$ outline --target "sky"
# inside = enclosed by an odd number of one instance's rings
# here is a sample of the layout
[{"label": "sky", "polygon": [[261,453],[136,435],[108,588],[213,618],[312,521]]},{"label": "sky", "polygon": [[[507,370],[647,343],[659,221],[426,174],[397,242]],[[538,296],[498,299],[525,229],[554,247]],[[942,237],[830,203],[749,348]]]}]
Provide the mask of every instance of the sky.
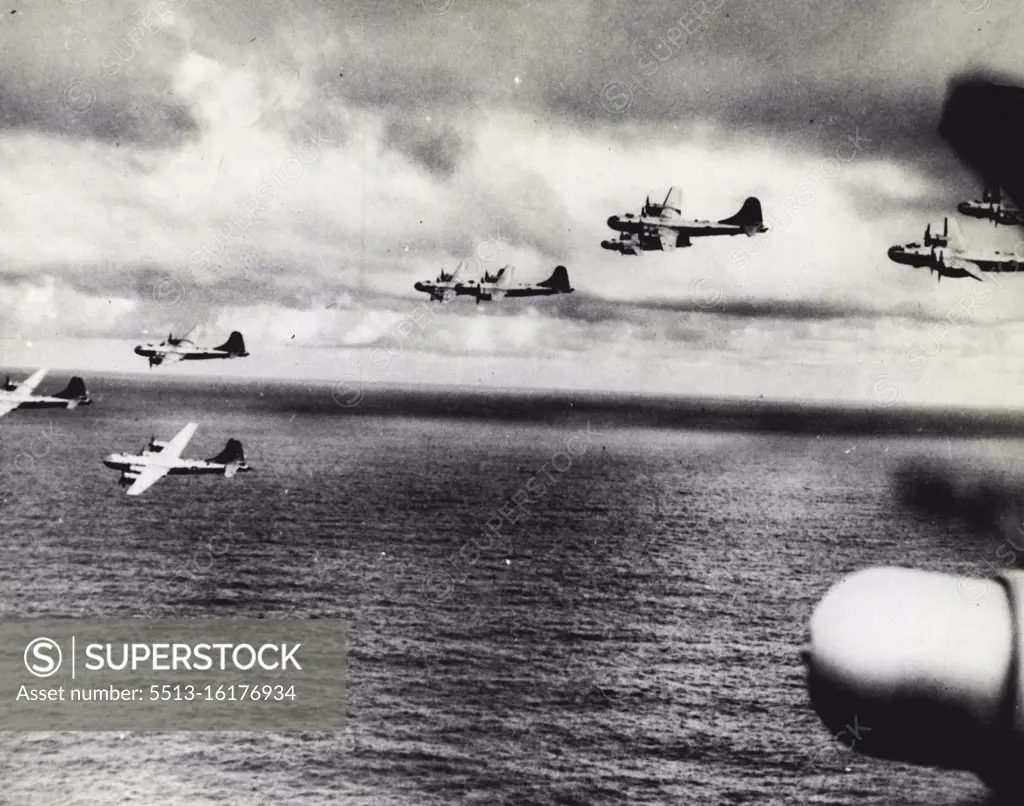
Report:
[{"label": "sky", "polygon": [[[425,383],[837,401],[868,404],[1019,407],[1024,394],[1024,277],[943,281],[886,259],[887,247],[920,239],[926,223],[954,215],[959,200],[980,197],[980,185],[935,131],[949,81],[968,70],[1024,81],[1024,9],[1003,0],[917,0],[901,3],[790,0],[647,2],[404,0],[380,4],[299,0],[145,0],[67,0],[29,4],[6,1],[0,23],[0,362],[9,367],[319,379],[358,383]],[[770,233],[700,240],[688,249],[629,258],[600,248],[609,215],[636,212],[646,196],[663,197],[671,184],[682,187],[684,216],[718,219],[735,213],[748,195],[760,197]],[[541,280],[565,264],[575,292],[556,299],[430,305],[412,286],[468,259],[479,272],[514,264],[518,280]],[[198,326],[211,344],[241,330],[250,358],[147,370],[132,346]],[[960,221],[968,242],[1013,250],[1024,235],[980,221]]]}]

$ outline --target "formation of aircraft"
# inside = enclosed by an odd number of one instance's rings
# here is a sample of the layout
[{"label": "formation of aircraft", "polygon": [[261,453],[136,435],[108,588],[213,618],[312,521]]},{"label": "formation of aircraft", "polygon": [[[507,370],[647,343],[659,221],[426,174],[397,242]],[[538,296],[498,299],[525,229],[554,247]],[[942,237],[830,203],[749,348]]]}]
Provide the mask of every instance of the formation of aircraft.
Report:
[{"label": "formation of aircraft", "polygon": [[[964,201],[957,205],[957,211],[964,216],[992,221],[994,225],[1024,226],[1024,215],[1018,205],[1024,197],[1024,163],[1018,157],[1017,124],[1024,120],[1024,89],[996,84],[984,78],[969,77],[953,85],[944,105],[938,131],[962,160],[968,164],[984,183],[982,200]],[[955,221],[946,218],[941,235],[932,233],[930,224],[925,231],[924,242],[891,247],[887,252],[891,261],[917,268],[927,268],[938,277],[967,278],[982,281],[984,272],[1019,272],[1024,270],[1024,254],[969,246]],[[1003,189],[1008,189],[1010,199],[1004,200]]]},{"label": "formation of aircraft", "polygon": [[109,455],[102,461],[108,467],[122,472],[118,483],[128,487],[126,495],[137,496],[143,493],[166,475],[222,475],[230,479],[238,472],[246,472],[250,469],[245,460],[242,444],[236,439],[229,439],[224,449],[216,456],[209,459],[182,459],[181,454],[199,425],[191,421],[167,443],[152,438],[146,448],[138,455],[119,453]]},{"label": "formation of aircraft", "polygon": [[[695,237],[745,234],[749,237],[769,231],[764,224],[761,203],[756,197],[748,197],[735,215],[718,221],[683,219],[680,187],[671,187],[662,204],[652,203],[648,195],[639,215],[610,216],[607,225],[621,234],[618,240],[605,240],[600,243],[603,248],[626,255],[640,255],[643,251],[658,250],[669,252],[692,245],[691,239]],[[498,301],[506,298],[546,296],[573,292],[566,267],[558,265],[547,280],[536,283],[513,283],[513,266],[505,266],[492,276],[486,272],[480,281],[469,276],[466,262],[462,262],[450,273],[442,270],[435,280],[414,282],[414,289],[429,295],[431,300],[445,303],[459,296],[472,296],[478,301]]]},{"label": "formation of aircraft", "polygon": [[991,220],[994,225],[1020,226],[1024,225],[1024,215],[1013,202],[1003,200],[1002,189],[997,185],[987,185],[983,191],[983,198],[979,200],[962,201],[956,209],[963,215],[975,218]]},{"label": "formation of aircraft", "polygon": [[437,279],[431,282],[418,282],[414,284],[415,290],[429,294],[431,300],[446,303],[458,296],[474,296],[477,302],[486,301],[497,301],[507,298],[530,297],[572,293],[575,290],[571,287],[567,270],[564,266],[557,266],[548,279],[535,283],[513,283],[513,266],[505,266],[492,276],[486,272],[480,281],[467,278],[467,263],[461,262],[452,274],[441,272]]},{"label": "formation of aircraft", "polygon": [[939,282],[943,276],[953,278],[971,278],[979,281],[983,280],[982,274],[988,272],[999,273],[1024,271],[1024,259],[1015,253],[969,246],[956,221],[945,218],[942,234],[932,234],[930,223],[926,228],[923,243],[912,243],[894,246],[888,250],[888,258],[894,262],[918,268],[928,268],[930,273],[936,274]]},{"label": "formation of aircraft", "polygon": [[8,375],[0,392],[0,417],[20,408],[27,409],[58,408],[73,409],[80,405],[88,405],[92,402],[81,377],[77,376],[72,377],[65,389],[51,396],[32,394],[47,373],[47,369],[40,369],[20,383],[12,383]]},{"label": "formation of aircraft", "polygon": [[691,246],[691,238],[721,235],[734,235],[745,234],[749,237],[769,231],[764,224],[760,201],[754,197],[747,198],[738,212],[733,216],[717,221],[684,219],[682,215],[680,187],[671,187],[662,204],[652,204],[648,196],[639,215],[631,214],[610,217],[607,221],[608,227],[621,233],[618,240],[605,240],[601,242],[602,248],[619,252],[624,255],[640,255],[644,251],[670,251]]},{"label": "formation of aircraft", "polygon": [[240,358],[248,356],[242,334],[234,330],[225,343],[215,347],[205,347],[198,345],[196,339],[200,328],[196,327],[180,338],[176,338],[171,333],[166,340],[158,344],[153,343],[138,345],[133,351],[138,355],[149,358],[149,367],[185,361]]}]

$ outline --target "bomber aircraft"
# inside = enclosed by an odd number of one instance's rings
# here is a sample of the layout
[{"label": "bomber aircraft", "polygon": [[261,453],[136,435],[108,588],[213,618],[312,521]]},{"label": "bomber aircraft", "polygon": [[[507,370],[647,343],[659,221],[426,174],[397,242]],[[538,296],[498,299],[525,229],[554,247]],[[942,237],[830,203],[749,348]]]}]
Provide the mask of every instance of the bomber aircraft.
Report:
[{"label": "bomber aircraft", "polygon": [[1009,201],[1003,201],[1001,188],[997,185],[991,185],[984,188],[982,200],[973,200],[961,202],[956,209],[965,216],[990,220],[996,225],[1019,226],[1024,224],[1024,215],[1016,205]]},{"label": "bomber aircraft", "polygon": [[166,475],[222,475],[231,479],[237,472],[246,472],[250,469],[245,460],[242,444],[238,440],[229,439],[224,449],[216,456],[209,459],[182,459],[181,454],[197,428],[197,424],[191,421],[169,442],[157,441],[154,437],[140,455],[117,453],[109,455],[103,460],[107,467],[121,471],[119,482],[122,486],[128,486],[127,495],[138,496]]},{"label": "bomber aircraft", "polygon": [[65,389],[52,396],[32,394],[47,373],[47,369],[39,369],[28,378],[19,383],[12,383],[9,375],[0,391],[0,417],[16,409],[64,408],[73,409],[80,405],[88,405],[92,402],[81,377],[73,376]]},{"label": "bomber aircraft", "polygon": [[495,275],[485,274],[481,281],[466,278],[465,263],[461,263],[452,274],[442,272],[434,282],[415,282],[414,289],[430,294],[430,299],[445,303],[458,296],[473,296],[477,302],[499,300],[506,298],[542,296],[571,293],[575,290],[571,286],[566,268],[558,265],[548,279],[535,283],[512,283],[513,266],[502,267]]},{"label": "bomber aircraft", "polygon": [[196,338],[200,328],[196,327],[179,339],[169,333],[167,340],[158,344],[151,343],[136,346],[134,352],[138,355],[148,358],[150,367],[182,361],[221,359],[228,359],[248,356],[242,335],[239,331],[233,331],[225,343],[216,347],[202,347],[197,345]]},{"label": "bomber aircraft", "polygon": [[690,238],[720,235],[732,235],[745,234],[750,237],[769,231],[764,224],[760,201],[754,197],[748,197],[737,214],[719,221],[690,220],[682,218],[681,205],[681,190],[677,187],[671,187],[662,205],[652,204],[648,197],[639,215],[611,216],[607,221],[608,226],[621,233],[619,240],[605,240],[601,242],[602,248],[619,252],[624,255],[640,255],[643,251],[658,250],[669,252],[679,248],[692,246]]},{"label": "bomber aircraft", "polygon": [[1013,252],[969,248],[955,220],[945,218],[942,234],[932,234],[930,223],[926,228],[923,242],[891,247],[888,251],[888,256],[893,262],[918,268],[929,268],[930,273],[936,273],[940,282],[942,276],[957,278],[970,277],[979,281],[983,281],[982,272],[1013,272],[1024,271],[1024,255],[1019,256]]}]

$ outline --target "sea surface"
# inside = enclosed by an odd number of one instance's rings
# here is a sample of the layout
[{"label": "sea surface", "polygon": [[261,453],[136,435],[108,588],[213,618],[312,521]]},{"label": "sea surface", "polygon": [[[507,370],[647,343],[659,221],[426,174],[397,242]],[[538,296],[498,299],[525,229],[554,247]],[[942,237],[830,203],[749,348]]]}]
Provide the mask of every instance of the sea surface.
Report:
[{"label": "sea surface", "polygon": [[[981,804],[987,795],[973,775],[880,762],[850,752],[833,740],[809,706],[800,656],[813,606],[844,574],[868,566],[889,564],[987,576],[995,547],[988,524],[937,511],[933,484],[907,495],[907,468],[929,468],[946,504],[973,494],[953,488],[949,469],[1020,476],[1021,440],[885,433],[885,426],[834,429],[820,412],[813,427],[767,429],[735,403],[720,422],[704,418],[698,427],[661,427],[643,420],[644,402],[605,409],[594,403],[485,396],[375,392],[356,405],[338,405],[330,385],[192,381],[155,377],[87,378],[95,403],[74,411],[18,411],[0,420],[0,614],[6,617],[194,617],[345,618],[349,623],[348,727],[337,733],[176,732],[0,733],[0,804],[740,804]],[[241,440],[253,472],[235,477],[166,478],[140,498],[127,498],[101,459],[109,452],[141,449],[152,434],[167,440],[190,419],[201,424],[185,455],[214,456],[230,436]],[[483,525],[523,489],[533,500],[493,534]]]}]

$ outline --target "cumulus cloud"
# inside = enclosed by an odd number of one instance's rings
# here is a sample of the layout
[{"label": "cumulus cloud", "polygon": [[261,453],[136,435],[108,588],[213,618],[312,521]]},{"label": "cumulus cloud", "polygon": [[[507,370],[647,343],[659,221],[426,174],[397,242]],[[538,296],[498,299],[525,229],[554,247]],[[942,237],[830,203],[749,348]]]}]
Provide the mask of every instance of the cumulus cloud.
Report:
[{"label": "cumulus cloud", "polygon": [[[115,1],[23,9],[0,29],[0,308],[5,338],[21,339],[35,328],[58,339],[121,338],[199,323],[244,331],[250,344],[357,352],[384,344],[421,301],[411,286],[468,257],[482,271],[513,263],[521,280],[543,280],[557,263],[567,265],[577,294],[553,300],[439,306],[404,354],[443,369],[438,380],[461,378],[445,357],[508,357],[547,366],[552,378],[587,372],[573,357],[586,353],[640,367],[682,353],[694,362],[739,366],[752,387],[799,355],[830,369],[879,359],[886,338],[940,323],[967,291],[887,262],[886,247],[918,238],[924,225],[976,191],[976,183],[940,142],[934,130],[948,75],[984,57],[994,69],[1010,69],[1002,44],[1021,24],[1004,9],[968,16],[954,3],[938,7],[870,7],[831,0],[814,7],[777,0],[738,7],[728,0],[690,3],[452,3],[446,14],[423,4],[236,2],[203,7],[178,0]],[[713,219],[733,214],[747,195],[759,195],[772,232],[754,239],[710,239],[674,253],[625,258],[599,249],[608,215],[631,211],[672,184],[683,186],[685,213]],[[1008,281],[970,316],[973,326],[1009,339],[1023,295]],[[969,237],[1012,241],[1015,235],[967,227]],[[970,346],[949,346],[942,361],[969,360]],[[850,394],[844,385],[825,379],[834,394]],[[288,371],[284,359],[264,371]]]}]

